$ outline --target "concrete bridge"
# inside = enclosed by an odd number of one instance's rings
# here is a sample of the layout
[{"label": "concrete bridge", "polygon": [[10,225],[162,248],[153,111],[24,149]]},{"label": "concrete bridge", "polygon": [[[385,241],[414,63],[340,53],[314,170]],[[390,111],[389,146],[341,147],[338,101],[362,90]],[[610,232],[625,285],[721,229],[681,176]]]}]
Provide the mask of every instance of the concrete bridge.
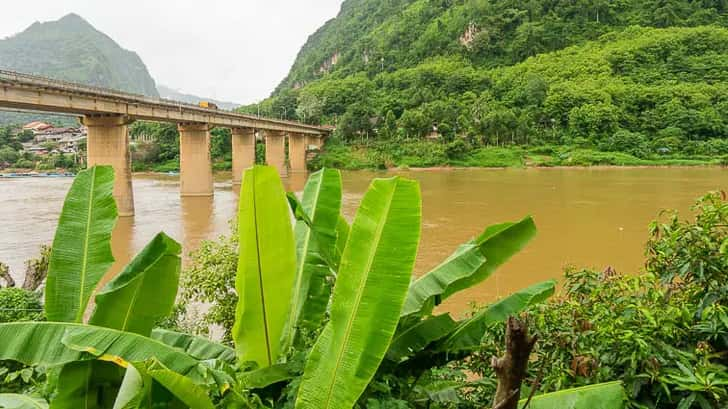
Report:
[{"label": "concrete bridge", "polygon": [[309,146],[321,146],[331,129],[296,122],[264,118],[197,106],[189,104],[56,80],[14,72],[0,70],[0,108],[9,108],[79,115],[88,130],[88,165],[104,164],[113,166],[116,174],[114,192],[120,216],[134,215],[134,208],[129,147],[128,125],[135,120],[144,120],[177,123],[180,134],[180,179],[182,196],[213,196],[213,179],[210,152],[210,128],[225,127],[232,129],[233,183],[239,184],[243,170],[255,163],[256,133],[264,138],[266,145],[266,163],[276,167],[284,177],[289,170],[286,161],[286,137],[288,141],[288,161],[292,172],[306,171],[306,151]]}]

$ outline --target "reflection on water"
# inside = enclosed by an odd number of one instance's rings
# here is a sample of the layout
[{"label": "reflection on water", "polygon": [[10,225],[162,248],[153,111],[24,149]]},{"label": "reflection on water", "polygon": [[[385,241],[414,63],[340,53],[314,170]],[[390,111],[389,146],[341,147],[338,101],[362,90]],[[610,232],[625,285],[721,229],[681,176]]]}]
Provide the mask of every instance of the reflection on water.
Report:
[{"label": "reflection on water", "polygon": [[182,240],[183,248],[188,249],[193,249],[198,247],[201,240],[211,237],[212,229],[214,225],[213,219],[214,199],[211,195],[210,197],[180,197],[182,215],[183,235]]},{"label": "reflection on water", "polygon": [[[728,172],[718,168],[554,169],[464,170],[374,172],[344,172],[344,214],[351,219],[371,179],[396,174],[417,179],[421,184],[423,203],[423,234],[414,273],[422,274],[448,256],[457,245],[478,234],[486,225],[533,215],[540,232],[531,244],[488,281],[446,302],[445,309],[463,312],[471,301],[484,302],[541,280],[560,276],[561,269],[568,264],[601,268],[610,265],[621,271],[638,272],[643,262],[643,244],[647,237],[647,225],[663,208],[675,208],[686,213],[694,199],[709,190],[728,189]],[[111,271],[117,272],[161,230],[183,243],[185,255],[198,246],[201,240],[215,237],[229,230],[229,221],[236,212],[238,187],[231,185],[229,174],[216,175],[215,197],[179,197],[179,183],[175,177],[134,175],[134,187],[137,213],[135,217],[120,219],[114,231],[112,246],[117,261]],[[68,179],[49,179],[33,178],[0,180],[0,260],[10,265],[14,276],[21,274],[24,260],[37,255],[39,245],[51,242],[64,195],[72,182]],[[307,176],[293,173],[283,181],[288,190],[302,191]]]}]

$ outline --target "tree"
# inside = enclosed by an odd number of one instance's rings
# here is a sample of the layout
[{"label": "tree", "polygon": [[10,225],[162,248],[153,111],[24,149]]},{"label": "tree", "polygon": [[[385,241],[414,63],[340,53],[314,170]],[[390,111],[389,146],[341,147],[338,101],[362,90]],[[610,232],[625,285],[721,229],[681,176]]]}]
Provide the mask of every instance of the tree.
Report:
[{"label": "tree", "polygon": [[296,110],[296,115],[304,122],[314,124],[320,124],[322,119],[325,103],[323,99],[312,93],[305,90],[300,93],[298,100],[298,106]]},{"label": "tree", "polygon": [[405,133],[406,137],[422,137],[429,133],[432,129],[433,123],[419,110],[406,110],[400,118],[398,122],[399,126]]},{"label": "tree", "polygon": [[230,128],[213,128],[210,133],[211,133],[211,157],[214,159],[224,159],[232,155],[232,136]]},{"label": "tree", "polygon": [[16,162],[19,158],[18,152],[11,148],[7,146],[3,147],[0,147],[0,164],[4,163],[12,164]]}]

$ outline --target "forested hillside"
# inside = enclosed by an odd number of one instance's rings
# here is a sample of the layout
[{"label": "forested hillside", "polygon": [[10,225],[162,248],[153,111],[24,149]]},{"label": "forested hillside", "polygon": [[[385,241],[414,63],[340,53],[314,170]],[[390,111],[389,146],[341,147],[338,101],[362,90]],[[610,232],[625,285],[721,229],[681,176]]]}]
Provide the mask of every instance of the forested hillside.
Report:
[{"label": "forested hillside", "polygon": [[448,55],[458,55],[480,67],[510,65],[540,53],[556,50],[598,38],[603,34],[633,25],[657,27],[690,26],[727,23],[728,3],[722,0],[687,1],[683,0],[529,0],[346,0],[342,6],[340,14],[311,36],[300,52],[289,75],[278,88],[277,92],[300,86],[331,73],[341,76],[363,71],[371,75],[413,66],[430,57]]},{"label": "forested hillside", "polygon": [[[447,140],[466,135],[473,144],[492,145],[517,144],[566,144],[603,150],[627,152],[642,157],[679,151],[691,154],[728,154],[728,3],[724,1],[631,0],[617,1],[453,1],[443,0],[387,1],[349,0],[344,3],[340,15],[316,32],[300,52],[291,72],[271,98],[260,103],[262,113],[314,122],[336,123],[343,139],[417,139],[436,131]],[[243,109],[258,110],[255,105]]]},{"label": "forested hillside", "polygon": [[156,86],[145,65],[137,54],[122,48],[108,36],[97,30],[81,17],[74,14],[70,14],[57,21],[41,23],[37,22],[19,34],[0,41],[0,68],[45,76],[152,96],[158,96]]}]

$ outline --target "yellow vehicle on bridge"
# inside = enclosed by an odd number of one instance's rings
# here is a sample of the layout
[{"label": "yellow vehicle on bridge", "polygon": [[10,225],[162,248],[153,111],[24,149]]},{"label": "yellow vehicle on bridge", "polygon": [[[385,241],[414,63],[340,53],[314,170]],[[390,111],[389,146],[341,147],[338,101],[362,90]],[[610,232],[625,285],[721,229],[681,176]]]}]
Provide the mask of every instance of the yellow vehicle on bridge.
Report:
[{"label": "yellow vehicle on bridge", "polygon": [[199,106],[203,108],[211,109],[215,109],[215,110],[219,109],[217,105],[214,103],[207,101],[201,101],[200,103],[199,101]]}]

